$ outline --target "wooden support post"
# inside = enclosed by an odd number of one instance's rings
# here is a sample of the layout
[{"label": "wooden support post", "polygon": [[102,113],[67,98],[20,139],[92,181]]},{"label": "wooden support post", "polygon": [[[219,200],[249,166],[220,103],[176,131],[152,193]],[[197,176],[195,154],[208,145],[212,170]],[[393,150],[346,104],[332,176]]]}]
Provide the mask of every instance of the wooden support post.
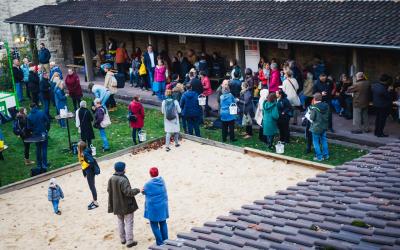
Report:
[{"label": "wooden support post", "polygon": [[132,50],[134,54],[135,53],[136,43],[136,34],[135,33],[131,33],[132,46]]},{"label": "wooden support post", "polygon": [[106,49],[107,47],[107,45],[105,37],[105,31],[103,31],[101,32],[102,44],[102,48]]},{"label": "wooden support post", "polygon": [[[152,44],[153,40],[152,35],[148,34],[148,44],[150,44],[154,46],[153,42]],[[147,49],[147,46],[146,47]]]},{"label": "wooden support post", "polygon": [[205,40],[202,36],[201,41],[201,51],[205,53],[206,53],[206,49]]},{"label": "wooden support post", "polygon": [[85,68],[86,78],[87,81],[93,81],[94,79],[93,63],[91,53],[90,42],[89,38],[89,34],[87,30],[81,30],[82,44],[83,51],[84,55]]},{"label": "wooden support post", "polygon": [[353,48],[352,51],[352,71],[353,85],[356,81],[356,74],[359,70],[359,66],[358,59],[357,49],[355,48]]},{"label": "wooden support post", "polygon": [[168,36],[166,35],[163,36],[164,44],[164,48],[168,55],[169,47],[168,40]]},{"label": "wooden support post", "polygon": [[243,72],[242,73],[244,72],[245,68],[245,58],[244,45],[244,41],[242,40],[235,40],[235,58],[237,62],[238,66],[239,65]]},{"label": "wooden support post", "polygon": [[38,53],[36,41],[36,36],[35,27],[32,25],[27,25],[28,29],[28,38],[30,49],[32,53],[32,62],[34,65],[38,65],[39,64],[38,59]]}]

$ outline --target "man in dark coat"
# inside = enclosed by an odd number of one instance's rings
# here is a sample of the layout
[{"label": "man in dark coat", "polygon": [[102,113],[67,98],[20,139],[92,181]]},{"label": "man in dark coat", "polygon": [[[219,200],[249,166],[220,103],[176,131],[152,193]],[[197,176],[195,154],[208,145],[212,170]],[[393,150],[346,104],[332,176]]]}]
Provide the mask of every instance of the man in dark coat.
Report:
[{"label": "man in dark coat", "polygon": [[195,70],[191,70],[189,73],[189,82],[193,88],[191,89],[199,95],[203,93],[204,91],[204,89],[202,84],[200,80],[200,79],[197,78],[196,72]]},{"label": "man in dark coat", "polygon": [[22,87],[24,77],[23,72],[20,66],[20,63],[18,59],[14,59],[12,68],[14,79],[16,90],[17,97],[19,101],[19,102],[23,101],[23,85]]},{"label": "man in dark coat", "polygon": [[[153,85],[154,79],[154,71],[157,64],[157,60],[158,54],[156,51],[153,51],[153,48],[151,44],[149,44],[146,51],[143,56],[144,56],[144,61],[146,68],[148,79],[149,84],[150,82],[150,87],[154,86]],[[153,91],[153,95],[155,95],[155,94]]]},{"label": "man in dark coat", "polygon": [[40,93],[40,98],[41,102],[44,106],[44,111],[48,118],[51,118],[49,112],[49,108],[51,97],[51,86],[48,77],[48,73],[44,72],[43,71],[42,77],[39,83]]},{"label": "man in dark coat", "polygon": [[138,208],[138,206],[135,197],[141,191],[137,188],[132,189],[129,180],[125,174],[125,162],[117,162],[114,166],[115,172],[108,182],[108,186],[107,191],[109,196],[108,203],[108,213],[113,213],[117,216],[118,220],[118,224],[121,242],[123,244],[127,243],[127,247],[129,248],[137,245],[137,241],[133,241],[133,225],[134,213]]},{"label": "man in dark coat", "polygon": [[388,87],[391,81],[391,77],[384,73],[380,78],[379,82],[372,84],[372,93],[373,105],[376,111],[375,130],[375,136],[380,137],[386,137],[389,135],[384,134],[383,130],[385,126],[387,117],[389,114],[392,102],[389,87]]},{"label": "man in dark coat", "polygon": [[40,79],[37,72],[36,67],[32,70],[30,70],[29,75],[28,86],[30,94],[31,92],[32,102],[35,103],[37,105],[39,105],[39,97],[40,89],[39,85]]},{"label": "man in dark coat", "polygon": [[89,147],[92,143],[92,140],[95,138],[93,129],[92,125],[93,119],[92,112],[87,109],[87,105],[86,101],[81,101],[79,105],[81,107],[77,110],[76,115],[76,126],[79,128],[81,140],[86,142],[86,143]]},{"label": "man in dark coat", "polygon": [[39,109],[35,103],[30,105],[31,111],[27,119],[27,128],[32,132],[32,136],[38,138],[42,138],[42,140],[36,143],[36,152],[37,168],[46,171],[48,166],[47,157],[48,136],[48,132],[50,128],[50,122],[47,115]]},{"label": "man in dark coat", "polygon": [[49,62],[51,57],[50,51],[45,47],[44,43],[41,43],[40,46],[39,54],[38,55],[38,59],[41,66],[41,69],[45,72],[50,73],[50,66]]},{"label": "man in dark coat", "polygon": [[240,96],[241,86],[241,82],[239,78],[240,78],[239,71],[234,71],[233,79],[229,81],[229,86],[231,93],[235,98],[239,98]]},{"label": "man in dark coat", "polygon": [[193,90],[191,84],[187,84],[186,87],[187,91],[182,95],[180,102],[180,106],[182,110],[182,115],[187,122],[188,126],[188,133],[193,136],[193,129],[194,131],[196,136],[200,138],[200,130],[199,126],[202,118],[202,109],[200,105],[199,104],[198,98],[198,94]]},{"label": "man in dark coat", "polygon": [[332,132],[334,132],[332,124],[332,107],[331,103],[332,103],[333,82],[330,81],[325,73],[321,73],[323,74],[320,74],[319,78],[314,85],[313,90],[313,94],[317,93],[321,93],[322,95],[322,102],[323,102],[327,103],[329,107],[329,111],[328,116],[329,114],[328,125],[328,129]]}]

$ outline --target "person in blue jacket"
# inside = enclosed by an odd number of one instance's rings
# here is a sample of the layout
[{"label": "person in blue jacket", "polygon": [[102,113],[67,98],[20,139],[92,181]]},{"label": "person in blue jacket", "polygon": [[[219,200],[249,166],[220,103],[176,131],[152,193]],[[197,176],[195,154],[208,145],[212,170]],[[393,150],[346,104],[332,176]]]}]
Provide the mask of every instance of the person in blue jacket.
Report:
[{"label": "person in blue jacket", "polygon": [[104,86],[92,83],[89,83],[88,87],[89,91],[93,93],[95,97],[96,98],[100,99],[101,103],[102,106],[106,108],[106,105],[108,100],[110,96],[110,93],[107,88],[104,87]]},{"label": "person in blue jacket", "polygon": [[168,238],[168,230],[166,221],[169,217],[168,204],[168,197],[165,183],[162,177],[159,177],[159,172],[157,168],[153,166],[149,172],[152,179],[146,183],[142,191],[145,196],[145,206],[144,217],[150,221],[151,228],[156,239],[156,245],[162,245]]},{"label": "person in blue jacket", "polygon": [[48,134],[50,127],[50,122],[48,116],[44,112],[39,109],[35,103],[30,104],[31,111],[28,117],[28,128],[32,133],[32,137],[41,137],[43,141],[36,142],[36,158],[37,168],[47,170],[48,165],[47,158]]},{"label": "person in blue jacket", "polygon": [[[60,81],[59,81],[55,87],[54,93],[56,106],[58,113],[60,113],[60,110],[65,108],[67,105],[67,96],[64,91],[65,85],[64,87],[64,82]],[[65,119],[60,119],[59,122],[61,128],[66,128],[66,124]]]},{"label": "person in blue jacket", "polygon": [[51,178],[50,181],[48,189],[48,201],[52,202],[54,213],[58,215],[61,215],[61,212],[58,207],[60,199],[64,199],[64,194],[61,188],[57,183],[55,178]]},{"label": "person in blue jacket", "polygon": [[38,59],[41,66],[41,68],[44,72],[49,73],[50,73],[50,67],[49,63],[51,56],[50,51],[46,48],[44,43],[40,43],[40,49],[38,55]]},{"label": "person in blue jacket", "polygon": [[236,115],[234,115],[230,114],[230,107],[232,104],[236,104],[236,102],[235,98],[230,92],[229,86],[226,86],[222,87],[222,94],[220,97],[220,118],[222,122],[222,138],[223,142],[226,142],[228,133],[231,141],[232,142],[236,141],[234,133],[234,128],[236,117]]},{"label": "person in blue jacket", "polygon": [[182,110],[182,114],[186,121],[187,121],[188,127],[188,133],[193,136],[193,130],[195,131],[195,135],[200,138],[200,130],[199,126],[202,119],[202,109],[200,105],[199,106],[198,95],[195,91],[192,90],[192,86],[189,82],[186,86],[187,91],[182,95],[180,102],[180,106]]},{"label": "person in blue jacket", "polygon": [[56,63],[52,61],[52,62],[49,63],[50,67],[50,79],[52,79],[54,73],[56,72],[58,73],[61,80],[63,80],[63,75],[61,70],[59,66],[55,64]]}]

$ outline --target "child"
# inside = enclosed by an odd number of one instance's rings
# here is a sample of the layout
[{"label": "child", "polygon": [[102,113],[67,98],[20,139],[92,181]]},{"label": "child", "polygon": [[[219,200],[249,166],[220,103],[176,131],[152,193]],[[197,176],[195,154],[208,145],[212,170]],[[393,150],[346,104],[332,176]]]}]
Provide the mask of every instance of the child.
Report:
[{"label": "child", "polygon": [[136,88],[140,87],[139,82],[139,72],[140,64],[139,57],[135,57],[135,58],[136,59],[132,60],[130,76],[130,81],[131,87],[136,87]]},{"label": "child", "polygon": [[56,215],[61,215],[61,211],[58,209],[59,201],[59,200],[64,198],[64,195],[62,190],[60,186],[58,184],[57,186],[56,179],[51,177],[48,190],[48,200],[52,202],[54,211]]}]

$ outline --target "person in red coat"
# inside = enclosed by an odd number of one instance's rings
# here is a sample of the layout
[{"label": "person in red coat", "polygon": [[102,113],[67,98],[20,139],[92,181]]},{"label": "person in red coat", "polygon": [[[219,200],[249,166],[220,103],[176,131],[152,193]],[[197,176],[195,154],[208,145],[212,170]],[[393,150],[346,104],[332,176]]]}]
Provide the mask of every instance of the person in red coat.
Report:
[{"label": "person in red coat", "polygon": [[81,87],[80,82],[79,76],[76,74],[72,68],[68,68],[68,73],[65,79],[65,83],[67,87],[69,95],[71,98],[73,102],[74,109],[75,111],[79,108],[79,104],[81,101],[82,96],[83,96]]},{"label": "person in red coat", "polygon": [[272,93],[277,91],[278,89],[279,91],[279,86],[281,85],[280,72],[277,63],[272,63],[271,66],[271,75],[269,85],[269,92]]},{"label": "person in red coat", "polygon": [[128,107],[128,111],[130,118],[129,117],[130,125],[131,129],[132,127],[132,136],[133,142],[136,146],[137,142],[136,138],[138,138],[139,143],[141,142],[139,138],[138,137],[139,132],[141,131],[144,125],[145,114],[143,106],[140,102],[139,97],[140,96],[135,96],[132,101],[129,105]]}]

